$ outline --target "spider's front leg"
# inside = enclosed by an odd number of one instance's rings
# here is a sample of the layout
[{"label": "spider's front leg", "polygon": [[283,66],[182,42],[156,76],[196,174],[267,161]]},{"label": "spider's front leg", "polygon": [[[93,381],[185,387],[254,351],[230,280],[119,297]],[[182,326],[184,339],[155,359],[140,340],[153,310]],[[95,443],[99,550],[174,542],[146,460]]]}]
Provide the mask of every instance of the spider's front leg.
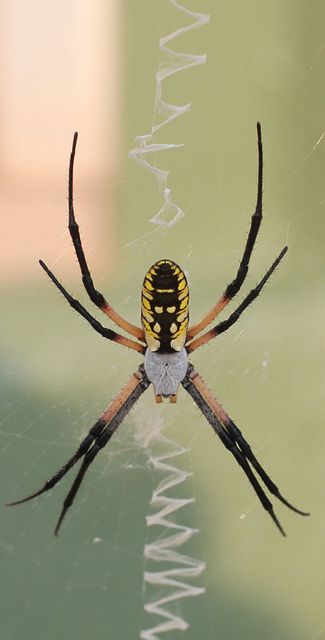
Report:
[{"label": "spider's front leg", "polygon": [[309,514],[300,510],[295,507],[284,498],[277,487],[259,463],[254,455],[250,446],[243,436],[241,432],[209,390],[201,377],[194,369],[190,364],[182,384],[213,428],[226,448],[230,451],[244,472],[255,491],[262,505],[267,511],[284,537],[286,535],[281,525],[274,512],[272,504],[266,495],[262,487],[253,472],[251,467],[253,467],[264,483],[268,490],[290,509],[299,514],[305,516]]},{"label": "spider's front leg", "polygon": [[68,227],[80,268],[82,276],[82,280],[86,291],[91,301],[98,307],[117,325],[141,341],[144,341],[144,334],[143,330],[122,318],[111,306],[104,297],[95,287],[88,266],[83,248],[78,224],[77,224],[74,211],[73,184],[74,164],[78,133],[75,132],[70,156],[69,171],[69,192],[68,196],[69,210],[69,223]]},{"label": "spider's front leg", "polygon": [[127,384],[110,404],[93,426],[78,448],[76,452],[57,472],[52,475],[38,491],[22,499],[7,503],[7,506],[14,506],[28,501],[53,488],[66,474],[76,463],[79,459],[84,458],[79,471],[66,498],[57,524],[55,530],[55,535],[57,535],[62,522],[67,510],[72,504],[81,484],[83,478],[89,466],[99,452],[108,442],[135,403],[150,384],[150,382],[145,372],[143,365],[140,365]]},{"label": "spider's front leg", "polygon": [[189,329],[187,338],[190,340],[195,336],[206,328],[221,312],[229,303],[239,291],[246,278],[248,271],[251,257],[262,220],[263,178],[263,151],[261,126],[258,121],[257,126],[258,160],[258,175],[257,196],[255,210],[252,216],[249,231],[244,250],[236,276],[227,286],[222,295],[217,301],[213,307],[202,320],[195,325],[192,325]]}]

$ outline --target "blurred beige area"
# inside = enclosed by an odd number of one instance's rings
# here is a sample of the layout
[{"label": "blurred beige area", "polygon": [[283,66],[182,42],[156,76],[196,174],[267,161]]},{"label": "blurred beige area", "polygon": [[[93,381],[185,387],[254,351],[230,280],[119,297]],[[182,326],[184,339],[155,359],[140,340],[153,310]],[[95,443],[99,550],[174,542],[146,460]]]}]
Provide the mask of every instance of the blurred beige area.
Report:
[{"label": "blurred beige area", "polygon": [[2,285],[37,277],[39,272],[38,258],[42,257],[50,265],[60,262],[58,276],[71,269],[71,275],[77,277],[75,258],[67,228],[67,183],[69,155],[74,131],[78,129],[79,137],[75,167],[75,207],[85,246],[92,267],[109,268],[114,256],[114,233],[112,215],[115,208],[116,185],[119,178],[119,129],[120,96],[119,5],[118,1],[64,0],[30,0],[26,2],[13,2],[2,0],[0,4],[0,75],[1,91],[0,114],[0,175],[1,231],[0,276]]}]

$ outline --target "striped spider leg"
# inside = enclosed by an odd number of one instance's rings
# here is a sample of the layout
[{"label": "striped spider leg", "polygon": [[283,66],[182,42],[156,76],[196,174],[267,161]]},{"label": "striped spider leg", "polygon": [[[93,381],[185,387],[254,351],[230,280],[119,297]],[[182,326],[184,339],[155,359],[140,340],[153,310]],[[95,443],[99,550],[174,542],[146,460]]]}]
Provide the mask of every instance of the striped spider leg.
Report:
[{"label": "striped spider leg", "polygon": [[118,326],[141,341],[144,342],[144,333],[143,329],[130,323],[119,315],[109,304],[101,293],[96,290],[87,264],[82,244],[78,225],[76,221],[74,212],[73,191],[74,162],[78,133],[75,132],[71,151],[69,167],[69,189],[68,193],[69,215],[69,222],[68,227],[80,268],[82,276],[82,280],[87,293],[91,301],[98,307]]},{"label": "striped spider leg", "polygon": [[82,441],[77,450],[69,460],[57,471],[51,476],[39,490],[24,498],[19,500],[7,503],[7,506],[14,506],[29,501],[53,488],[80,459],[83,458],[80,468],[70,489],[64,501],[61,513],[55,528],[55,535],[57,535],[67,511],[71,506],[79,489],[84,476],[89,466],[97,455],[106,445],[133,406],[150,384],[142,364],[127,383],[127,384],[98,419],[89,431],[87,435]]},{"label": "striped spider leg", "polygon": [[252,215],[250,228],[243,254],[235,279],[227,285],[225,291],[210,311],[205,315],[201,321],[196,324],[189,327],[187,338],[188,343],[196,335],[205,329],[220,313],[229,303],[238,292],[245,280],[247,275],[251,256],[259,230],[262,221],[263,191],[263,152],[261,126],[258,121],[257,126],[258,160],[257,199],[254,214]]},{"label": "striped spider leg", "polygon": [[197,405],[216,433],[225,447],[234,457],[236,461],[242,469],[264,508],[271,517],[273,521],[283,536],[286,535],[283,528],[274,512],[272,504],[263,489],[253,472],[252,468],[256,471],[271,494],[277,498],[291,510],[301,515],[305,516],[310,515],[296,508],[283,497],[278,488],[265,471],[254,455],[250,446],[243,436],[241,432],[222,407],[210,391],[200,375],[195,371],[193,366],[190,364],[182,384]]}]

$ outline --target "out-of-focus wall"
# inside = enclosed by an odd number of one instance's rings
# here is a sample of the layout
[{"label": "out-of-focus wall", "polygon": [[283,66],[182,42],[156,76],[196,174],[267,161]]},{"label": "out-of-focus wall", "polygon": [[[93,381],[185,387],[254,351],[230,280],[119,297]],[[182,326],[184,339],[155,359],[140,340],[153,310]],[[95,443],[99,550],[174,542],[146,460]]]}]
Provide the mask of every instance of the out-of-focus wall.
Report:
[{"label": "out-of-focus wall", "polygon": [[[111,213],[114,208],[114,194],[119,171],[120,56],[119,43],[119,3],[115,1],[64,0],[31,0],[27,2],[13,2],[2,0],[0,4],[0,178],[1,228],[0,281],[5,284],[34,277],[38,268],[37,259],[40,255],[51,264],[60,257],[60,274],[71,267],[75,259],[67,232],[67,175],[69,154],[74,130],[80,131],[75,169],[75,197],[78,219],[82,226],[82,233],[87,249],[96,246],[96,254],[91,256],[92,264],[102,264],[106,269],[113,253],[114,231],[106,228],[111,224]],[[102,242],[104,228],[111,245]]]}]

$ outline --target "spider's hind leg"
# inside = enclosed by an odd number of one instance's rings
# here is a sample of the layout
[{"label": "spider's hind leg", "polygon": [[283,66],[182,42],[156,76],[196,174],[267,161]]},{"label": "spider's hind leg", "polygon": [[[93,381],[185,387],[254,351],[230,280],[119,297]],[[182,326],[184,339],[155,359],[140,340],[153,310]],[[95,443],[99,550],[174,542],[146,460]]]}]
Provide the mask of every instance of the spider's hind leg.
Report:
[{"label": "spider's hind leg", "polygon": [[89,466],[98,453],[108,442],[135,403],[150,384],[145,372],[142,364],[127,383],[127,384],[110,404],[106,410],[91,429],[86,437],[82,442],[75,453],[61,469],[51,476],[40,489],[27,497],[10,503],[6,506],[12,506],[26,502],[38,496],[54,487],[76,462],[83,457],[83,462],[70,490],[66,498],[57,524],[55,530],[56,536],[67,510],[72,504],[81,484],[83,478]]},{"label": "spider's hind leg", "polygon": [[240,430],[224,411],[221,406],[217,403],[223,413],[225,414],[226,418],[224,424],[231,438],[238,446],[244,455],[254,468],[263,481],[265,485],[274,496],[276,497],[291,510],[301,515],[306,516],[310,515],[310,514],[299,509],[294,506],[283,497],[278,488],[262,467],[254,455],[250,446],[243,436]]},{"label": "spider's hind leg", "polygon": [[282,534],[286,535],[274,512],[272,504],[266,495],[258,480],[255,476],[250,466],[251,465],[259,475],[270,492],[274,495],[289,508],[299,514],[305,516],[309,514],[298,509],[286,500],[281,494],[279,490],[257,460],[254,455],[249,445],[236,425],[227,414],[207,387],[199,374],[195,372],[193,366],[189,365],[186,376],[182,383],[186,390],[193,399],[216,433],[224,445],[234,457],[243,470],[247,478],[254,489],[262,505],[267,511]]}]

